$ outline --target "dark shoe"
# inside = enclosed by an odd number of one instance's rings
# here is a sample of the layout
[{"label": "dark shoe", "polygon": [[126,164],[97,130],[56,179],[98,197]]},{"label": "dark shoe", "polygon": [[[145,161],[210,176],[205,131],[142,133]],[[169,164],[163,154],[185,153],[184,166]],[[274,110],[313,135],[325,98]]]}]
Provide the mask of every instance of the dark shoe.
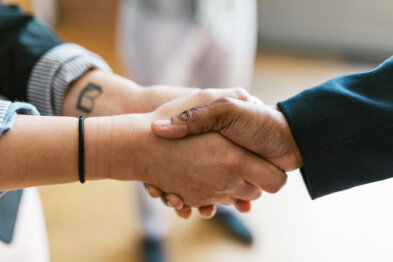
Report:
[{"label": "dark shoe", "polygon": [[249,245],[253,243],[253,236],[249,228],[245,225],[243,221],[238,218],[235,214],[228,209],[222,206],[218,206],[217,212],[215,216],[212,220],[212,221],[216,222],[220,225],[229,233],[235,238],[240,241],[244,243]]},{"label": "dark shoe", "polygon": [[147,262],[165,262],[164,250],[163,245],[163,241],[162,239],[158,239],[150,238],[147,237],[142,240],[142,246],[141,250],[142,256],[142,260],[140,261]]}]

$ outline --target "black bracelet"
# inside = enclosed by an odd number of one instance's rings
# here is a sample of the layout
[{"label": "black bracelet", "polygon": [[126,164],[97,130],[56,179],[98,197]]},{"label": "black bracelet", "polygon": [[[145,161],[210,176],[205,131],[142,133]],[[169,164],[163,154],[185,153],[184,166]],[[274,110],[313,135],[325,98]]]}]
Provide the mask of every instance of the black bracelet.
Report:
[{"label": "black bracelet", "polygon": [[84,157],[84,116],[80,116],[79,119],[79,156],[78,160],[79,174],[79,179],[82,184],[85,183],[85,176]]}]

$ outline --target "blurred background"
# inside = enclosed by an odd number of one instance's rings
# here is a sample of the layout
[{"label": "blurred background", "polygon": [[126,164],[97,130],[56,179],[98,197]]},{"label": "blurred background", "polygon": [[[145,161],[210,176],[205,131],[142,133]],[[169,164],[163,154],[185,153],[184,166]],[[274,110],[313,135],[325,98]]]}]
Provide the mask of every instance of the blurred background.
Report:
[{"label": "blurred background", "polygon": [[[215,224],[203,222],[195,214],[189,222],[170,216],[175,222],[165,244],[169,261],[264,261],[268,262],[307,261],[313,262],[334,261],[393,261],[391,246],[393,240],[392,209],[389,204],[393,185],[391,181],[376,183],[311,201],[300,175],[297,171],[290,173],[287,185],[277,196],[265,195],[255,203],[252,212],[241,216],[256,237],[253,245],[241,245]],[[268,104],[273,104],[336,76],[371,69],[393,54],[393,2],[388,0],[329,0],[258,0],[258,44],[250,91]],[[140,248],[140,219],[138,218],[134,190],[126,184],[110,181],[101,181],[82,185],[76,184],[45,187],[40,188],[46,219],[52,261],[141,261]],[[20,5],[24,10],[35,14],[52,26],[64,41],[77,43],[101,55],[112,67],[116,73],[133,78],[122,57],[123,50],[119,50],[119,15],[124,4],[123,0],[8,0],[4,2]]]}]

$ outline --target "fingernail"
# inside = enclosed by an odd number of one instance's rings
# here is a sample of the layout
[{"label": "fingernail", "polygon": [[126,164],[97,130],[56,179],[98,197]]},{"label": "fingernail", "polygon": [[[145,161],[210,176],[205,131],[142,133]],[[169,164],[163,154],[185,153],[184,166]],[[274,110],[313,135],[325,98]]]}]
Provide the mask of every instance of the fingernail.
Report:
[{"label": "fingernail", "polygon": [[191,208],[189,207],[183,207],[183,208],[178,211],[184,212],[187,212],[191,210]]},{"label": "fingernail", "polygon": [[159,120],[152,122],[156,125],[163,126],[165,126],[171,125],[171,120],[169,119],[164,119],[163,120]]},{"label": "fingernail", "polygon": [[172,208],[174,207],[171,202],[172,201],[167,201],[167,205]]},{"label": "fingernail", "polygon": [[180,204],[178,204],[180,205],[176,207],[177,210],[181,210],[183,208],[184,204],[182,203]]}]

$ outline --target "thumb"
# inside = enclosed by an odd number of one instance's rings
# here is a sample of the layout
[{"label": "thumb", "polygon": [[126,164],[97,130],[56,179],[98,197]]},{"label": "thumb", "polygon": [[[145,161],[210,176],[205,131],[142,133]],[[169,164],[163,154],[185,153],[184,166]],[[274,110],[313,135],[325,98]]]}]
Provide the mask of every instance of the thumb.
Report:
[{"label": "thumb", "polygon": [[190,134],[194,135],[211,131],[219,131],[225,124],[230,112],[229,107],[231,104],[231,98],[221,98],[205,105],[189,109],[185,111],[177,116],[170,119],[160,120],[153,122],[151,126],[153,133],[164,138],[181,138]]},{"label": "thumb", "polygon": [[188,129],[186,125],[181,125],[173,124],[171,119],[162,119],[164,120],[159,120],[155,121],[151,124],[151,128],[154,134],[161,137],[166,138],[173,138],[173,139],[177,138],[181,138],[188,135],[189,133]]}]

